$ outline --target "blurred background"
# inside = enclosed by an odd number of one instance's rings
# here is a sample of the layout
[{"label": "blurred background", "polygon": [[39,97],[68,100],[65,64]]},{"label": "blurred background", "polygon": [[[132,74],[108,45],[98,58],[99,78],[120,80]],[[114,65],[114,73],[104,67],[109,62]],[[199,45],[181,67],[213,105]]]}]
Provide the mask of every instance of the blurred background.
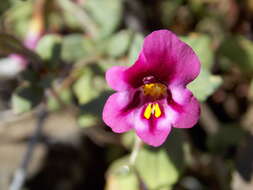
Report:
[{"label": "blurred background", "polygon": [[[253,35],[253,0],[247,0],[3,0],[0,4],[0,190],[84,190],[202,190],[253,190],[253,185]],[[135,133],[115,134],[100,120],[103,106],[108,96],[113,93],[106,83],[103,75],[107,69],[115,65],[132,65],[136,59],[144,38],[148,33],[160,29],[168,29],[174,32],[195,50],[203,64],[200,76],[188,86],[201,103],[202,111],[199,123],[193,128],[184,130],[174,129],[163,146],[158,148],[142,147],[137,157],[134,171],[129,165],[128,157],[132,150]]]}]

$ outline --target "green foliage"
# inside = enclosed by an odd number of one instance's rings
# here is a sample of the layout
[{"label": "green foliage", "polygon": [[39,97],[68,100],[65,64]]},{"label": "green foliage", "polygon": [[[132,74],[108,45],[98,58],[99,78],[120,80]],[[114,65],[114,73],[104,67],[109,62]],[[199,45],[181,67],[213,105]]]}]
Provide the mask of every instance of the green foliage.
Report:
[{"label": "green foliage", "polygon": [[97,91],[93,90],[93,86],[92,81],[93,83],[92,77],[92,73],[90,69],[86,69],[83,74],[75,83],[73,87],[74,92],[78,99],[78,102],[81,104],[87,103],[95,97],[99,95],[99,94]]},{"label": "green foliage", "polygon": [[214,53],[211,46],[212,46],[211,39],[208,35],[200,34],[193,34],[188,37],[182,37],[181,39],[190,46],[191,46],[197,55],[198,55],[203,67],[206,69],[211,70],[212,67],[214,63]]},{"label": "green foliage", "polygon": [[133,147],[135,138],[135,133],[132,129],[132,131],[127,132],[122,135],[122,144],[129,149],[131,149]]},{"label": "green foliage", "polygon": [[97,123],[99,123],[99,119],[96,115],[87,113],[81,113],[78,118],[77,121],[79,126],[83,128],[89,127],[96,126]]},{"label": "green foliage", "polygon": [[[75,111],[74,118],[78,126],[85,144],[93,145],[84,150],[85,159],[77,157],[82,163],[77,167],[92,163],[89,155],[98,156],[101,161],[95,166],[90,166],[95,174],[95,183],[89,182],[96,189],[97,178],[99,174],[104,183],[104,170],[108,168],[106,175],[106,190],[140,190],[202,189],[188,185],[187,179],[192,179],[200,183],[200,187],[214,189],[230,189],[232,182],[224,180],[221,176],[226,175],[226,179],[233,180],[234,176],[236,152],[245,142],[247,130],[253,132],[250,127],[252,123],[253,75],[253,49],[251,19],[253,9],[248,5],[250,0],[243,2],[238,1],[166,0],[161,1],[101,0],[4,0],[0,5],[1,32],[0,37],[0,64],[12,63],[16,60],[7,59],[9,55],[18,54],[23,56],[27,61],[28,65],[22,73],[14,74],[13,78],[3,78],[0,97],[0,104],[1,112],[10,106],[13,112],[19,114],[32,111],[40,104],[46,104],[50,113],[71,107]],[[169,29],[179,35],[184,35],[181,39],[189,45],[197,54],[201,62],[201,71],[198,77],[187,86],[203,105],[201,121],[194,129],[184,130],[185,134],[181,134],[182,129],[173,129],[165,144],[157,148],[152,148],[144,145],[138,154],[135,166],[129,166],[129,154],[132,150],[136,136],[133,130],[118,136],[106,128],[102,120],[102,113],[105,102],[113,92],[106,83],[105,72],[113,66],[132,66],[137,59],[143,44],[144,36],[159,28]],[[39,41],[35,50],[24,47],[23,43],[30,31],[29,25],[34,18],[42,21],[44,28],[42,32],[43,36]],[[91,178],[79,173],[74,169],[75,176],[82,177],[82,183],[87,183]],[[73,178],[68,176],[66,185]],[[229,188],[223,188],[221,184],[227,184]],[[64,130],[60,125],[59,129],[64,134]],[[207,127],[216,127],[214,131]],[[85,139],[87,134],[91,140]]]},{"label": "green foliage", "polygon": [[132,36],[130,31],[120,31],[120,32],[116,34],[112,37],[109,40],[108,45],[106,50],[108,55],[112,57],[119,57],[125,54],[128,49],[130,44],[131,36]]},{"label": "green foliage", "polygon": [[79,126],[84,127],[89,127],[97,125],[101,125],[101,117],[104,104],[107,99],[112,93],[111,91],[107,91],[105,90],[100,93],[98,97],[94,97],[93,99],[86,103],[80,105],[80,113],[78,118],[78,122]]},{"label": "green foliage", "polygon": [[130,65],[135,64],[133,63],[137,60],[138,56],[139,53],[142,47],[142,44],[144,39],[143,35],[137,33],[137,34],[134,35],[132,43],[130,47],[129,56],[128,54],[129,59],[129,63]]},{"label": "green foliage", "polygon": [[17,36],[22,36],[24,37],[26,35],[28,26],[30,22],[30,19],[32,15],[33,4],[32,0],[22,1],[18,0],[14,0],[13,2],[12,0],[12,6],[9,11],[8,17],[8,21],[12,24],[8,25],[8,27],[17,34],[19,35]]},{"label": "green foliage", "polygon": [[31,86],[24,87],[20,87],[16,89],[15,93],[13,93],[11,100],[11,105],[14,112],[15,113],[21,113],[29,111],[34,107],[40,103],[43,97],[43,89],[40,88],[40,87],[29,85]]},{"label": "green foliage", "polygon": [[67,36],[63,39],[62,55],[62,59],[70,62],[74,62],[80,60],[85,57],[93,55],[96,50],[94,46],[94,43],[88,38],[80,34],[72,34]]},{"label": "green foliage", "polygon": [[212,75],[211,72],[214,62],[214,53],[212,49],[211,48],[211,38],[206,35],[199,35],[195,34],[197,35],[186,37],[182,37],[181,39],[185,42],[192,47],[196,54],[198,55],[201,62],[201,71],[199,76],[192,82],[188,85],[189,88],[197,98],[201,101],[205,101],[209,96],[213,94],[218,87],[222,84],[222,79],[220,76]]},{"label": "green foliage", "polygon": [[142,182],[148,189],[167,190],[172,189],[172,185],[178,180],[179,174],[173,163],[171,161],[165,149],[162,149],[154,151],[143,148],[139,153],[136,162],[135,166],[138,173],[141,177],[139,179],[135,172],[130,169],[126,162],[128,158],[124,158],[115,162],[109,171],[108,178],[107,190],[121,189],[132,190],[139,190]]},{"label": "green foliage", "polygon": [[56,95],[50,94],[52,95],[48,98],[47,105],[49,110],[51,111],[55,111],[60,109],[61,107],[61,102],[65,104],[63,105],[67,105],[72,103],[72,94],[70,90],[71,89],[66,89],[62,90],[59,94],[59,97],[54,96]]},{"label": "green foliage", "polygon": [[132,189],[130,190],[139,190],[139,184],[138,179],[133,170],[131,170],[128,164],[128,157],[127,157],[116,161],[112,164],[107,174],[107,184],[105,190],[115,190],[119,189],[126,190]]},{"label": "green foliage", "polygon": [[[129,157],[123,158],[114,162],[108,172],[107,181],[107,190],[121,189],[125,189],[138,190],[142,185],[147,187],[147,189],[151,189],[164,190],[172,189],[172,187],[177,181],[179,177],[185,166],[182,134],[178,130],[174,130],[170,135],[166,143],[162,147],[158,148],[143,147],[140,151],[138,155],[135,163],[136,171],[132,169],[129,165],[128,161]],[[135,135],[131,131],[123,139],[124,141],[128,141],[127,144],[132,144],[130,143]]]},{"label": "green foliage", "polygon": [[60,56],[61,48],[62,39],[59,35],[53,34],[50,34],[43,36],[39,42],[36,48],[36,51],[40,57],[47,61],[54,61],[58,60]]},{"label": "green foliage", "polygon": [[101,79],[101,76],[95,74],[92,69],[96,69],[94,68],[88,67],[83,70],[81,77],[77,80],[73,86],[73,89],[76,96],[80,104],[85,104],[89,102],[93,99],[99,96],[99,95],[103,90],[103,86],[105,86],[105,81]]},{"label": "green foliage", "polygon": [[197,98],[197,99],[201,101],[205,101],[210,95],[214,93],[217,88],[222,84],[222,80],[219,76],[211,75],[209,71],[204,68],[200,70],[202,71],[201,72],[197,79],[196,79],[188,85],[188,87],[193,93]]},{"label": "green foliage", "polygon": [[171,161],[165,149],[161,150],[152,151],[143,149],[144,150],[141,150],[138,157],[136,161],[136,165],[137,169],[140,173],[140,174],[143,178],[144,182],[150,189],[154,189],[165,190],[170,189],[173,184],[178,180],[179,174],[173,163]]},{"label": "green foliage", "polygon": [[87,0],[85,4],[85,7],[92,17],[99,28],[98,37],[100,38],[104,38],[111,34],[117,27],[119,24],[121,20],[122,16],[122,1],[120,0]]},{"label": "green foliage", "polygon": [[78,122],[79,126],[84,127],[88,127],[93,126],[99,123],[101,119],[102,110],[104,105],[104,103],[109,94],[106,90],[107,89],[105,81],[101,72],[100,67],[99,67],[95,65],[91,66],[88,66],[85,68],[80,72],[80,76],[73,86],[73,91],[80,105],[80,113],[78,118]]}]

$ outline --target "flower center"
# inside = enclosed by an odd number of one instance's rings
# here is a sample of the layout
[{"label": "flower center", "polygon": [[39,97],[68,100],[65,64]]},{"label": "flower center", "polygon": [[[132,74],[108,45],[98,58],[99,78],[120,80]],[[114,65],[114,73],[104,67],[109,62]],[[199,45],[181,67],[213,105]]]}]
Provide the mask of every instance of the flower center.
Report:
[{"label": "flower center", "polygon": [[[141,88],[144,95],[144,96],[148,96],[151,98],[151,102],[157,100],[158,100],[162,98],[167,95],[167,86],[163,84],[159,83],[148,83],[143,85],[142,84]],[[155,118],[159,118],[162,114],[162,112],[160,108],[158,103],[152,102],[154,103],[149,103],[146,107],[144,111],[143,115],[146,119],[150,119],[153,114]]]},{"label": "flower center", "polygon": [[167,88],[164,84],[158,83],[150,83],[148,84],[144,84],[142,87],[143,92],[145,96],[151,96],[154,100],[155,98],[155,100],[160,98],[166,95],[167,89]]},{"label": "flower center", "polygon": [[150,119],[151,115],[153,115],[157,118],[158,118],[160,117],[162,113],[158,103],[149,103],[144,112],[144,116],[146,119]]}]

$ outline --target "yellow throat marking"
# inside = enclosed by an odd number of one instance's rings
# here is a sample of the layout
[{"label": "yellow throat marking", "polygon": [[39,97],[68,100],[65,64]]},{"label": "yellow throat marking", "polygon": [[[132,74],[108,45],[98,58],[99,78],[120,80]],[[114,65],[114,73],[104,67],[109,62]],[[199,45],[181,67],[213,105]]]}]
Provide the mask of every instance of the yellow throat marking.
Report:
[{"label": "yellow throat marking", "polygon": [[161,116],[161,112],[162,113],[158,103],[152,104],[154,103],[149,103],[144,112],[144,116],[146,119],[150,119],[151,115],[153,115],[153,113],[155,117],[158,118]]},{"label": "yellow throat marking", "polygon": [[154,97],[152,98],[157,99],[166,94],[167,87],[163,84],[159,83],[148,83],[150,84],[146,84],[142,86],[143,91],[144,95]]}]

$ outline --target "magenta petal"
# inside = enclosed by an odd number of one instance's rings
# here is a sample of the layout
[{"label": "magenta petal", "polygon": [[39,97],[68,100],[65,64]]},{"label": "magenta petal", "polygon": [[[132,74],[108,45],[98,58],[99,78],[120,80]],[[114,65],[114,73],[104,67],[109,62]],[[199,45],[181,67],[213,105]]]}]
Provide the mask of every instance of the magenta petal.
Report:
[{"label": "magenta petal", "polygon": [[106,72],[106,78],[107,82],[111,88],[117,91],[122,91],[128,89],[129,87],[128,83],[125,82],[124,77],[124,72],[127,68],[128,67],[120,66],[115,66],[111,68]]},{"label": "magenta petal", "polygon": [[167,127],[162,130],[157,130],[153,132],[152,132],[148,130],[136,130],[137,135],[142,139],[145,143],[155,147],[157,147],[163,144],[165,141],[167,137],[171,130],[171,127]]},{"label": "magenta petal", "polygon": [[188,92],[186,92],[187,96],[183,105],[182,106],[182,110],[178,113],[178,117],[176,121],[173,123],[173,127],[178,128],[190,128],[194,126],[197,122],[199,120],[200,114],[200,105],[196,98],[190,93],[189,95],[189,92],[191,92],[187,90]]},{"label": "magenta petal", "polygon": [[106,124],[110,127],[111,127],[114,132],[120,133],[128,131],[132,128],[129,122],[129,113],[122,113],[123,108],[127,106],[129,104],[130,98],[128,94],[128,92],[117,92],[119,93],[115,93],[109,97],[104,107],[103,112],[103,119]]},{"label": "magenta petal", "polygon": [[134,65],[126,71],[127,73],[127,78],[128,82],[134,86],[138,86],[141,78],[151,75],[165,82],[173,84],[180,84],[184,86],[188,83],[196,78],[200,71],[200,63],[198,58],[190,46],[180,40],[176,35],[171,32],[167,30],[160,30],[153,32],[145,38],[143,47],[138,59]]},{"label": "magenta petal", "polygon": [[[137,135],[147,144],[157,147],[163,144],[171,130],[171,123],[177,118],[175,117],[174,116],[175,112],[170,108],[169,107],[165,109],[165,114],[163,117],[157,118],[151,118],[148,120],[144,118],[141,114],[143,113],[142,109],[139,109],[135,112],[133,112],[134,124]],[[172,115],[170,117],[169,113],[170,114]]]}]

